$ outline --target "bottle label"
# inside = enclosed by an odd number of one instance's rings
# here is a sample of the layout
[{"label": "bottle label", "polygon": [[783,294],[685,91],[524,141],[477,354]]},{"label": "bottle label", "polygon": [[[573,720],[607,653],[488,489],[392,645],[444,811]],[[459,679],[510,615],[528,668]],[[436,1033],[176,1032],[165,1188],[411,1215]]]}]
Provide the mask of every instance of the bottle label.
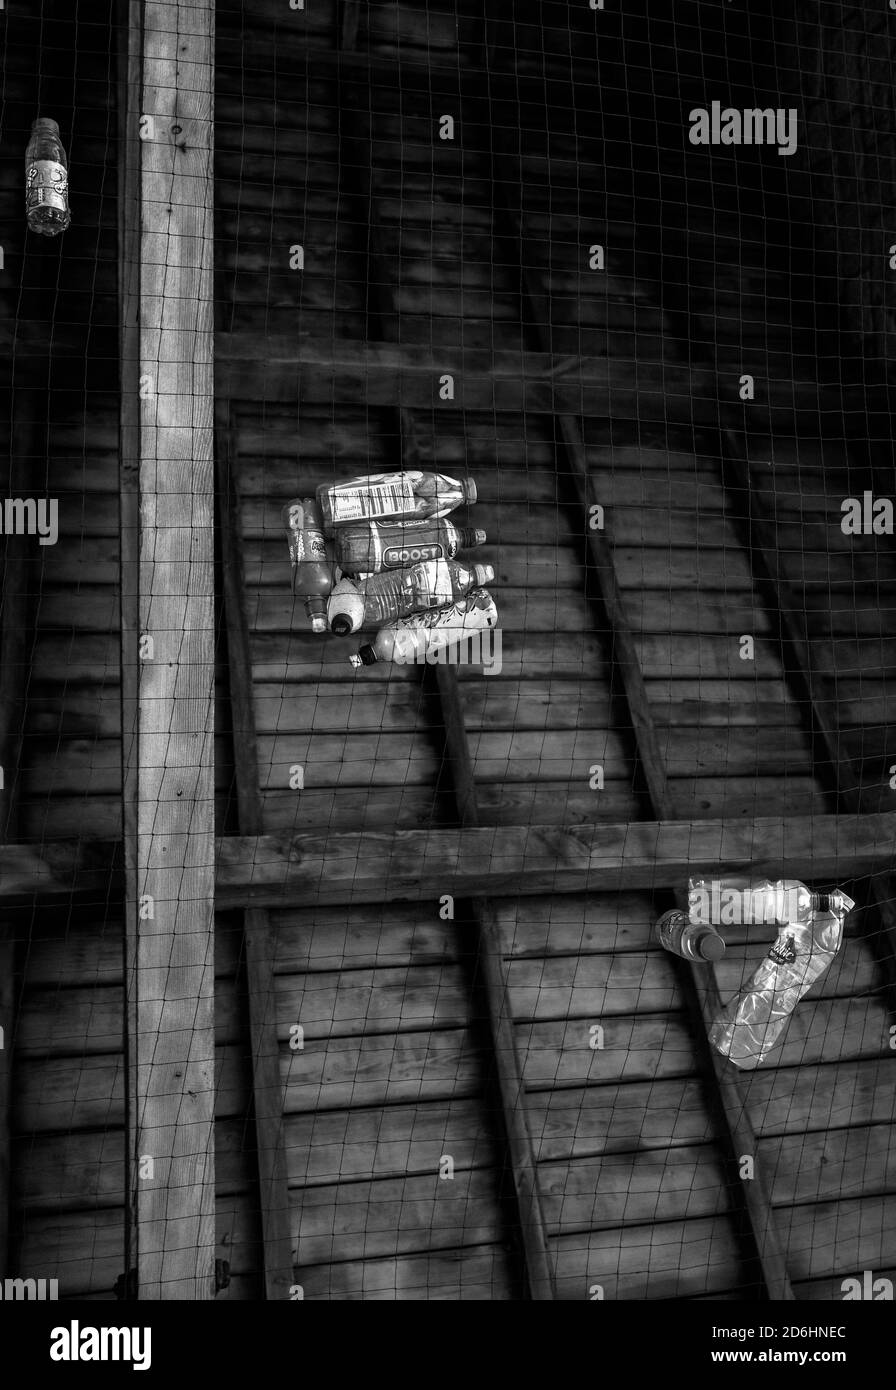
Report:
[{"label": "bottle label", "polygon": [[307,561],[326,561],[326,553],[324,541],[322,535],[315,531],[307,530],[303,531],[291,531],[290,536],[290,554],[294,564],[301,563]]},{"label": "bottle label", "polygon": [[66,168],[53,161],[41,160],[29,164],[26,173],[26,208],[50,207],[63,211],[67,211],[68,179]]},{"label": "bottle label", "polygon": [[794,935],[787,935],[783,942],[776,942],[769,952],[768,958],[779,965],[792,964],[797,957]]},{"label": "bottle label", "polygon": [[384,549],[382,561],[384,567],[393,568],[433,560],[447,559],[445,548],[442,544],[438,543],[431,544],[410,547],[390,546]]},{"label": "bottle label", "polygon": [[360,488],[355,485],[336,485],[330,491],[333,523],[341,523],[371,517],[380,517],[414,511],[415,497],[411,481],[407,478],[396,476],[393,481]]}]

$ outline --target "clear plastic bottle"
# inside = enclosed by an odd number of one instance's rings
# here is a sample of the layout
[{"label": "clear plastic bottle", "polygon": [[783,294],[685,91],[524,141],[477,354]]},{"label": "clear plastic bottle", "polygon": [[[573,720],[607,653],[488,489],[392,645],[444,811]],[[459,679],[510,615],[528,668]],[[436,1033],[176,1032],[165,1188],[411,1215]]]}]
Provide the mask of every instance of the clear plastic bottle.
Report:
[{"label": "clear plastic bottle", "polygon": [[704,962],[720,959],[725,951],[725,942],[712,926],[692,923],[687,912],[675,908],[661,915],[656,924],[656,935],[661,945],[667,950],[688,960]]},{"label": "clear plastic bottle", "polygon": [[486,531],[470,528],[459,528],[445,518],[423,521],[398,521],[387,523],[372,521],[356,524],[339,525],[335,533],[335,555],[341,568],[346,575],[372,574],[430,560],[453,559],[457,552],[485,544]]},{"label": "clear plastic bottle", "polygon": [[487,589],[475,589],[455,604],[391,621],[379,629],[373,642],[362,646],[349,660],[354,667],[369,666],[380,660],[401,664],[426,663],[449,647],[459,646],[464,640],[497,625],[497,608]]},{"label": "clear plastic bottle", "polygon": [[57,236],[70,225],[71,217],[68,201],[68,178],[66,153],[61,141],[57,121],[40,116],[33,122],[26,152],[25,168],[26,196],[26,216],[29,229],[44,236]]},{"label": "clear plastic bottle", "polygon": [[490,582],[494,577],[493,567],[486,565],[467,566],[454,560],[431,560],[407,568],[377,574],[353,586],[349,580],[341,582],[330,596],[327,613],[330,630],[339,635],[347,635],[364,627],[372,627],[392,619],[406,617],[417,611],[439,607],[454,602],[476,587]]},{"label": "clear plastic bottle", "polygon": [[461,504],[476,502],[476,484],[471,480],[460,481],[438,474],[417,470],[406,471],[361,476],[336,485],[322,485],[316,490],[324,521],[325,534],[330,535],[339,525],[366,520],[413,519],[437,519],[445,516]]},{"label": "clear plastic bottle", "polygon": [[305,599],[305,607],[315,633],[325,633],[327,626],[326,620],[327,600],[334,586],[334,567],[327,554],[319,506],[314,498],[294,499],[281,510],[281,517],[286,528],[292,565],[293,593]]},{"label": "clear plastic bottle", "polygon": [[798,1002],[829,968],[841,947],[844,918],[855,904],[847,895],[840,893],[830,896],[837,904],[813,914],[808,923],[785,923],[781,925],[775,942],[748,982],[722,1009],[711,1025],[709,1036],[713,1046],[738,1067],[751,1069],[759,1065],[777,1045]]},{"label": "clear plastic bottle", "polygon": [[690,879],[688,885],[688,908],[691,922],[720,926],[756,923],[770,925],[786,922],[795,925],[808,925],[816,912],[835,911],[845,895],[837,893],[829,895],[813,893],[802,883],[796,880],[771,880],[735,876],[716,879]]}]

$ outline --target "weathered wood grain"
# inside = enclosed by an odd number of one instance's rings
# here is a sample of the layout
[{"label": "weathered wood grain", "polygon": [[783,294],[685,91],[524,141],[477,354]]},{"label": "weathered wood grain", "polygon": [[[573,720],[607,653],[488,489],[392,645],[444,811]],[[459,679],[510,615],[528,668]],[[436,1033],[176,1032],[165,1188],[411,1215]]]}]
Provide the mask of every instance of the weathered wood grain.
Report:
[{"label": "weathered wood grain", "polygon": [[[526,826],[368,834],[226,836],[217,840],[219,907],[236,907],[251,902],[284,908],[293,899],[315,903],[351,902],[353,897],[386,900],[421,900],[437,895],[429,883],[460,896],[475,895],[488,882],[492,894],[651,888],[669,885],[690,874],[753,867],[757,874],[773,867],[794,877],[851,877],[889,867],[895,814],[887,812],[869,816],[756,817],[749,820],[652,822],[554,827]],[[106,879],[119,851],[117,845],[61,841],[40,846],[12,845],[0,846],[0,899],[87,891]]]},{"label": "weathered wood grain", "polygon": [[[214,1297],[213,1037],[213,857],[212,690],[214,673],[212,415],[212,219],[213,5],[152,0],[131,10],[132,48],[121,90],[127,115],[121,167],[127,193],[123,247],[124,301],[123,480],[127,526],[122,622],[125,670],[138,671],[125,695],[134,730],[126,745],[128,818],[128,973],[131,1133],[129,1137],[130,1259],[143,1300]],[[137,647],[141,633],[152,637],[155,649],[147,660]],[[140,1173],[141,1155],[153,1158],[154,1177]],[[150,898],[153,914],[140,914],[139,904]]]}]

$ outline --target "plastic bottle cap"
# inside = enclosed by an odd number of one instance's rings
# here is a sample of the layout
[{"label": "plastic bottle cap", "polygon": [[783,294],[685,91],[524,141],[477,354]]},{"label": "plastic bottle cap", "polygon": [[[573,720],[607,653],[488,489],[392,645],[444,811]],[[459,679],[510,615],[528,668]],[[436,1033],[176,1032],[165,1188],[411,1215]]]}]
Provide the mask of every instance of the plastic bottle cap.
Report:
[{"label": "plastic bottle cap", "polygon": [[317,616],[312,617],[312,631],[315,633],[325,633],[327,629],[326,626],[326,621],[323,617]]},{"label": "plastic bottle cap", "polygon": [[374,664],[379,659],[375,650],[370,644],[365,644],[359,650],[357,655],[360,663],[366,666]]},{"label": "plastic bottle cap", "polygon": [[485,544],[487,540],[487,534],[485,530],[479,529],[478,528],[473,531],[474,540],[470,544],[474,546]]},{"label": "plastic bottle cap", "polygon": [[714,933],[707,933],[696,941],[695,946],[697,953],[701,959],[711,961],[720,959],[725,953],[725,944],[722,938]]},{"label": "plastic bottle cap", "polygon": [[495,571],[491,565],[481,564],[477,564],[473,566],[475,577],[476,586],[482,586],[495,579]]},{"label": "plastic bottle cap", "polygon": [[337,635],[343,636],[351,633],[353,629],[353,625],[351,619],[347,616],[343,614],[334,616],[330,624],[331,631]]},{"label": "plastic bottle cap", "polygon": [[471,479],[463,480],[463,490],[465,499],[467,503],[475,503],[477,499],[477,489],[475,481]]},{"label": "plastic bottle cap", "polygon": [[363,664],[359,655],[352,654],[349,659],[352,666],[356,669],[360,668]]},{"label": "plastic bottle cap", "polygon": [[59,128],[58,123],[55,119],[43,117],[37,117],[32,124],[32,131],[47,131],[58,136],[59,132]]}]

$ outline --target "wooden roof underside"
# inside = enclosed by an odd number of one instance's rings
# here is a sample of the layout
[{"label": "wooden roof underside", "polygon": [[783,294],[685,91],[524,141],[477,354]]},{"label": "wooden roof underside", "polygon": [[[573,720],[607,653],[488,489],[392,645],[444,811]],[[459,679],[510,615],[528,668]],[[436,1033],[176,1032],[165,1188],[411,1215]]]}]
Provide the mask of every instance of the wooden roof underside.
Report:
[{"label": "wooden roof underside", "polygon": [[[543,33],[455,5],[349,4],[284,15],[281,6],[217,7],[215,88],[216,455],[223,608],[218,664],[215,986],[217,1245],[205,1240],[202,1292],[211,1294],[214,1253],[231,1263],[230,1297],[372,1297],[593,1297],[833,1297],[847,1274],[896,1267],[889,1031],[893,949],[890,756],[892,646],[886,611],[896,574],[887,541],[839,532],[839,499],[874,483],[868,456],[890,389],[851,370],[836,324],[815,311],[825,276],[799,268],[800,185],[716,151],[709,157],[650,141],[701,78],[698,59],[636,44],[637,14],[622,50],[610,27],[591,70],[570,7],[546,5]],[[38,674],[53,682],[60,620],[71,626],[86,690],[66,692],[52,785],[36,818],[39,771],[22,788],[19,842],[0,849],[0,887],[15,923],[43,914],[45,941],[31,948],[17,1036],[13,1129],[29,1158],[14,1194],[28,1269],[67,1270],[70,1289],[99,1296],[122,1271],[122,983],[114,936],[90,905],[109,899],[108,852],[119,857],[114,774],[85,806],[92,846],[59,804],[73,726],[114,764],[122,749],[95,698],[111,650],[91,597],[56,617],[54,593],[71,585],[62,550],[49,557],[37,616]],[[347,643],[308,636],[290,592],[278,507],[316,482],[402,461],[475,476],[504,636],[502,672],[349,670]],[[763,954],[762,932],[735,929],[715,980],[681,968],[652,941],[651,920],[693,869],[750,866],[821,882],[866,880],[842,958],[795,1018],[779,1056],[753,1076],[731,1078],[705,1043],[705,1018]],[[115,446],[97,472],[95,517],[114,516]],[[57,1011],[52,1045],[42,1041],[37,1021],[51,996]],[[85,349],[63,323],[54,340],[62,357]],[[742,371],[756,375],[757,402],[737,399]],[[132,867],[110,889],[136,906]],[[591,244],[607,247],[606,274],[587,270]],[[455,114],[456,140],[437,139],[439,113]],[[757,1156],[757,1181],[738,1180],[743,1153]],[[48,737],[33,702],[24,738]],[[125,669],[138,632],[125,607]],[[607,512],[603,533],[586,525],[595,502]],[[755,637],[755,662],[739,659],[742,633]],[[458,899],[454,921],[438,916],[443,893]],[[301,274],[287,269],[293,242],[306,252]],[[454,1182],[437,1178],[443,1154],[455,1158]],[[455,377],[455,400],[440,400],[438,378]],[[19,329],[19,361],[41,348]],[[288,1047],[293,1024],[304,1026],[304,1051]]]}]

